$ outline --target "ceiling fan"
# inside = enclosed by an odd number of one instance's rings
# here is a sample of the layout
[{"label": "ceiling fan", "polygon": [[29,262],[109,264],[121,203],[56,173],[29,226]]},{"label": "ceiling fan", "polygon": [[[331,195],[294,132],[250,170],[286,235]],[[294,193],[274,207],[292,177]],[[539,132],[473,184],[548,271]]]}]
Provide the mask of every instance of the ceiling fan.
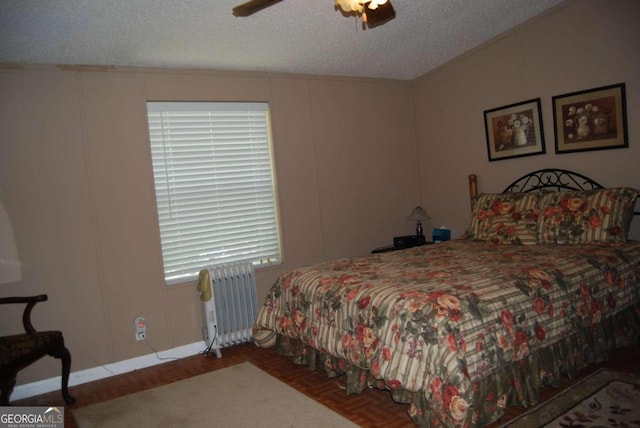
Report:
[{"label": "ceiling fan", "polygon": [[[343,15],[350,16],[362,17],[363,28],[372,28],[387,22],[395,17],[395,11],[390,0],[335,0],[335,8],[340,9]],[[233,16],[240,17],[244,17],[249,16],[263,9],[278,3],[283,0],[251,0],[232,8]]]},{"label": "ceiling fan", "polygon": [[233,15],[237,17],[245,17],[257,12],[265,8],[273,5],[278,3],[283,0],[251,0],[247,2],[237,6],[232,9]]}]

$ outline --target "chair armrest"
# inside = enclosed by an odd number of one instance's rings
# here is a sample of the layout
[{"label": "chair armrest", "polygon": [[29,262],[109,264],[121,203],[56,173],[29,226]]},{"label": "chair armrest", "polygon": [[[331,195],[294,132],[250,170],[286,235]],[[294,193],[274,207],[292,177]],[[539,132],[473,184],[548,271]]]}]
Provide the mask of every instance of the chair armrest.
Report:
[{"label": "chair armrest", "polygon": [[10,297],[0,298],[0,304],[26,304],[23,314],[23,324],[24,328],[27,333],[33,333],[37,332],[31,323],[31,312],[36,303],[48,300],[48,296],[45,294],[41,295],[20,297]]}]

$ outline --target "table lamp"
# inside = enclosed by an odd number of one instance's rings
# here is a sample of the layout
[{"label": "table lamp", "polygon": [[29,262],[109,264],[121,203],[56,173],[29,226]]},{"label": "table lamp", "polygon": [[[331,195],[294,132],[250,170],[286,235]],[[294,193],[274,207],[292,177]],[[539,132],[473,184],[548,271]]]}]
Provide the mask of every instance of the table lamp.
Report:
[{"label": "table lamp", "polygon": [[430,216],[426,212],[421,206],[416,206],[411,213],[407,219],[409,220],[416,221],[416,236],[423,236],[422,221],[431,220]]}]

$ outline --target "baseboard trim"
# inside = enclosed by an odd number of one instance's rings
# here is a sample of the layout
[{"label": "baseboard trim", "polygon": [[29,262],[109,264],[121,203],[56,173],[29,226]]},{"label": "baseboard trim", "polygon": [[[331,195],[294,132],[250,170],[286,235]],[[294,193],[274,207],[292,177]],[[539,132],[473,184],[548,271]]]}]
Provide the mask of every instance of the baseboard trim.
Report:
[{"label": "baseboard trim", "polygon": [[[205,341],[200,341],[171,349],[109,364],[93,368],[72,372],[69,379],[69,387],[109,377],[152,366],[166,362],[166,359],[183,358],[195,355],[202,352],[206,347]],[[26,384],[16,386],[11,396],[12,401],[39,395],[60,389],[61,381],[61,376],[50,378]]]}]

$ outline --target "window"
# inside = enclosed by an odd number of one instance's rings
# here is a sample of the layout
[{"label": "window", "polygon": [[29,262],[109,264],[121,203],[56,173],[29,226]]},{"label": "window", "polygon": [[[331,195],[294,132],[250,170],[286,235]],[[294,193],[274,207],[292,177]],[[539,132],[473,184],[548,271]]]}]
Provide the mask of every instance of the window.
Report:
[{"label": "window", "polygon": [[268,103],[147,102],[149,130],[165,280],[170,285],[195,279],[201,269],[213,265],[250,259],[255,265],[280,264],[281,256],[271,153]]}]

